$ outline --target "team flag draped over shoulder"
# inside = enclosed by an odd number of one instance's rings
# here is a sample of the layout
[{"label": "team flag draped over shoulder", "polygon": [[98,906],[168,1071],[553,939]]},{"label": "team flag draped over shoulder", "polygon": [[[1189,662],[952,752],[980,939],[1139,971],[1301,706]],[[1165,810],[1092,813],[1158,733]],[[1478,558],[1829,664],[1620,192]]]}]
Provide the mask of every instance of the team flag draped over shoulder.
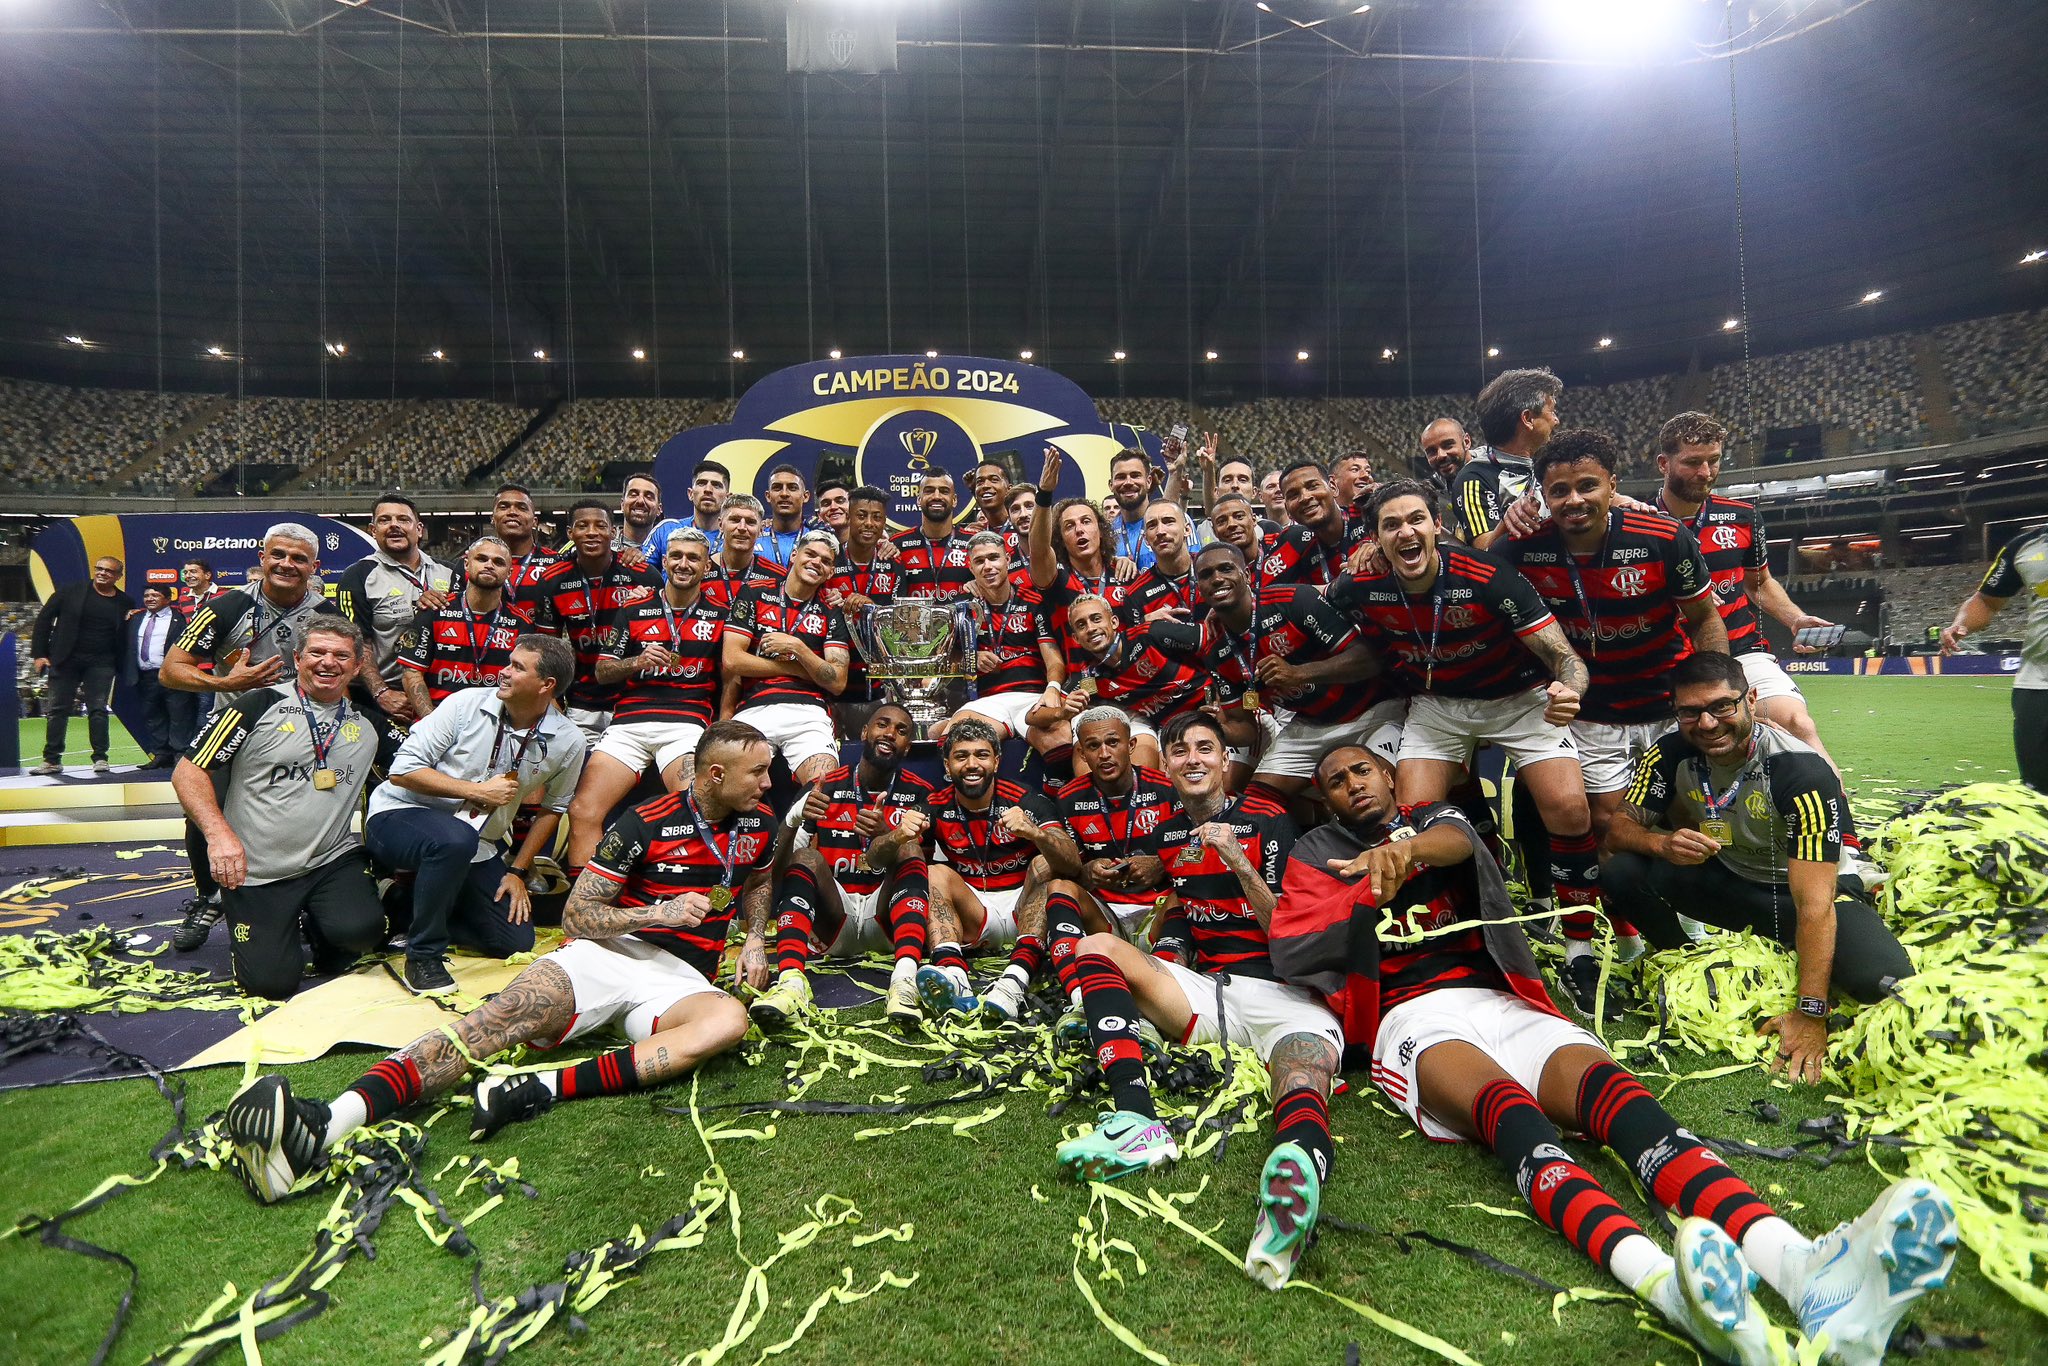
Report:
[{"label": "team flag draped over shoulder", "polygon": [[871,74],[896,72],[896,21],[893,6],[880,0],[791,0],[786,16],[787,70],[792,73],[823,74]]}]

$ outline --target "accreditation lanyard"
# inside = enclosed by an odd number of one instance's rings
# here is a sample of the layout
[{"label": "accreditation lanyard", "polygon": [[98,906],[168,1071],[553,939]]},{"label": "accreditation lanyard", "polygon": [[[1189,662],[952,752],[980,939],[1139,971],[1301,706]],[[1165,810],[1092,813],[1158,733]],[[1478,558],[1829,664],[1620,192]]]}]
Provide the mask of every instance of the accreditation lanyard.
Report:
[{"label": "accreditation lanyard", "polygon": [[992,874],[989,867],[989,850],[994,847],[1002,809],[991,786],[990,800],[985,819],[986,839],[977,839],[974,830],[975,814],[962,804],[960,808],[963,818],[963,826],[969,846],[981,871],[976,875],[984,884]]},{"label": "accreditation lanyard", "polygon": [[[516,776],[528,750],[541,737],[542,723],[538,719],[523,737],[509,724],[509,719],[501,712],[497,719],[490,754],[487,776],[504,772]],[[508,734],[516,742],[508,765],[500,759]]]},{"label": "accreditation lanyard", "polygon": [[1262,636],[1258,608],[1254,606],[1245,636],[1241,641],[1232,635],[1219,613],[1211,615],[1219,635],[1227,651],[1239,664],[1244,674],[1246,688],[1256,692],[1258,681],[1255,670]]},{"label": "accreditation lanyard", "polygon": [[[1433,681],[1433,675],[1444,612],[1442,584],[1443,570],[1440,563],[1430,589],[1432,628],[1428,640],[1425,667],[1425,692],[1429,691]],[[1413,633],[1419,645],[1422,639],[1419,622],[1416,618],[1410,596],[1397,582],[1395,587],[1399,593]]]},{"label": "accreditation lanyard", "polygon": [[1732,842],[1732,823],[1723,816],[1733,805],[1757,751],[1756,739],[1752,732],[1747,753],[1736,767],[1735,775],[1724,792],[1716,794],[1712,789],[1710,768],[1703,756],[1700,800],[1703,808],[1702,831],[1723,845]]},{"label": "accreditation lanyard", "polygon": [[431,575],[428,562],[423,557],[419,573],[415,572],[402,565],[387,560],[384,563],[414,588],[414,603],[429,590]]},{"label": "accreditation lanyard", "polygon": [[728,833],[725,850],[721,850],[717,842],[715,828],[706,820],[691,793],[686,800],[697,834],[718,861],[721,869],[718,889],[709,898],[714,910],[722,910],[731,904],[737,849],[736,831]]},{"label": "accreditation lanyard", "polygon": [[268,632],[275,630],[279,656],[289,656],[291,652],[291,623],[311,610],[315,602],[313,591],[308,589],[300,604],[289,609],[276,609],[277,614],[266,623],[264,616],[265,599],[260,587],[251,592],[251,616],[253,624],[251,629],[250,646],[252,658],[255,643]]},{"label": "accreditation lanyard", "polygon": [[[1597,657],[1599,636],[1597,618],[1592,599],[1588,594],[1577,558],[1564,543],[1560,530],[1559,543],[1563,550],[1564,564],[1587,624],[1588,636],[1588,654]],[[1591,567],[1596,572],[1604,571],[1608,555],[1610,532],[1604,530],[1602,540]]]},{"label": "accreditation lanyard", "polygon": [[303,690],[295,685],[294,690],[300,710],[305,721],[314,756],[313,785],[320,790],[331,790],[337,786],[337,778],[329,762],[332,745],[350,711],[346,698],[337,703],[335,715],[331,723],[324,727],[312,703]]},{"label": "accreditation lanyard", "polygon": [[[1116,529],[1119,556],[1136,562],[1144,547],[1141,523],[1135,526],[1119,516],[1113,521]],[[1136,538],[1137,544],[1135,548],[1131,545],[1132,537]]]}]

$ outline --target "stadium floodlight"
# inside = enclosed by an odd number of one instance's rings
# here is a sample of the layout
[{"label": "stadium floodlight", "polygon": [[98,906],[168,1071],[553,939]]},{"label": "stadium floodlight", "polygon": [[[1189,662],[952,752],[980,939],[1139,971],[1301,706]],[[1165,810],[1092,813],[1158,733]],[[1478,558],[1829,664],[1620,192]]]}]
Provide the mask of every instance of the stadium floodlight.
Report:
[{"label": "stadium floodlight", "polygon": [[533,359],[544,362],[547,358],[546,350],[537,348],[532,353]]},{"label": "stadium floodlight", "polygon": [[1310,358],[1310,352],[1304,349],[1295,352],[1295,358],[1297,362],[1307,362]]},{"label": "stadium floodlight", "polygon": [[1550,0],[1544,5],[1552,29],[1577,52],[1613,58],[1640,56],[1661,42],[1673,40],[1683,32],[1682,6],[1675,0]]},{"label": "stadium floodlight", "polygon": [[207,356],[215,358],[223,358],[226,354],[223,348],[218,345],[210,345],[205,348]]},{"label": "stadium floodlight", "polygon": [[1380,358],[1384,361],[1391,361],[1397,354],[1396,349],[1389,347],[1383,347]]},{"label": "stadium floodlight", "polygon": [[63,339],[68,344],[82,348],[88,345],[87,341],[82,336],[73,334],[66,334]]},{"label": "stadium floodlight", "polygon": [[440,348],[436,348],[429,352],[429,357],[432,361],[439,362],[444,362],[447,358],[444,350]]},{"label": "stadium floodlight", "polygon": [[743,349],[734,349],[731,353],[732,360],[737,361],[744,361],[747,355]]},{"label": "stadium floodlight", "polygon": [[338,358],[344,356],[347,351],[346,343],[335,341],[325,343],[325,349],[330,355]]},{"label": "stadium floodlight", "polygon": [[935,349],[926,349],[925,353],[926,359],[936,359],[940,353]]},{"label": "stadium floodlight", "polygon": [[1127,352],[1122,349],[1113,350],[1112,357],[1113,361],[1117,362],[1121,362],[1127,359]]},{"label": "stadium floodlight", "polygon": [[1599,349],[1606,349],[1612,347],[1614,343],[1612,338],[1604,336],[1598,339],[1597,345]]},{"label": "stadium floodlight", "polygon": [[1866,304],[1877,302],[1884,296],[1884,290],[1874,288],[1865,292],[1861,297],[1860,302]]},{"label": "stadium floodlight", "polygon": [[1502,349],[1497,346],[1490,346],[1487,350],[1486,354],[1489,359],[1495,359],[1500,357]]},{"label": "stadium floodlight", "polygon": [[2048,250],[2037,249],[2027,252],[2021,259],[2021,265],[2032,265],[2048,258]]},{"label": "stadium floodlight", "polygon": [[1212,349],[1205,351],[1205,360],[1212,362],[1219,360],[1219,353]]},{"label": "stadium floodlight", "polygon": [[828,355],[830,359],[837,360],[842,359],[842,349],[835,347],[829,350]]},{"label": "stadium floodlight", "polygon": [[1035,352],[1031,349],[1027,348],[1019,351],[1020,359],[1028,362],[1034,359]]},{"label": "stadium floodlight", "polygon": [[1739,319],[1733,317],[1724,320],[1722,324],[1722,330],[1731,332],[1737,330],[1741,327],[1741,323]]}]

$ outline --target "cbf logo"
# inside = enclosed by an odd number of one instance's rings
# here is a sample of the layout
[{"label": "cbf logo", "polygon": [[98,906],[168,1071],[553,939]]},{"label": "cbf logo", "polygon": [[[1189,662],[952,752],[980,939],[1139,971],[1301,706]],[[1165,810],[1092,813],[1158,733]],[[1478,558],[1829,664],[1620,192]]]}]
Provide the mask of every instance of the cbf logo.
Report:
[{"label": "cbf logo", "polygon": [[169,547],[169,538],[165,536],[152,537],[152,544],[154,552],[159,555],[167,554]]},{"label": "cbf logo", "polygon": [[889,516],[892,524],[900,529],[918,525],[922,516],[916,496],[926,476],[940,471],[950,475],[954,484],[956,510],[968,500],[972,471],[982,458],[981,448],[971,433],[952,417],[933,411],[907,407],[888,414],[871,427],[863,439],[855,463],[857,482],[882,488],[890,497]]}]

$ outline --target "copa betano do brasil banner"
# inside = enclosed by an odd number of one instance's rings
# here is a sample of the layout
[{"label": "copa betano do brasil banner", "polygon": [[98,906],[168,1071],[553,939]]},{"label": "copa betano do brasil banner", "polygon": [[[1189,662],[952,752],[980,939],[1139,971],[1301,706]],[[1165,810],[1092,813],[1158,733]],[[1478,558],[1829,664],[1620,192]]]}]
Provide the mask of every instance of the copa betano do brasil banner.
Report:
[{"label": "copa betano do brasil banner", "polygon": [[220,587],[239,587],[258,559],[264,534],[273,525],[285,522],[300,524],[318,536],[321,577],[331,584],[344,568],[374,551],[374,544],[364,532],[340,520],[300,513],[224,511],[220,512],[95,515],[59,520],[44,528],[31,543],[30,574],[38,598],[46,601],[57,586],[87,579],[93,561],[109,555],[124,563],[123,587],[139,602],[144,587],[161,586],[177,594],[179,570],[188,560],[199,559],[211,564]]},{"label": "copa betano do brasil banner", "polygon": [[764,376],[741,396],[730,423],[686,430],[662,445],[653,469],[670,515],[687,515],[690,474],[700,460],[713,459],[730,471],[732,490],[762,494],[771,468],[790,463],[815,487],[820,464],[836,455],[850,460],[855,483],[877,486],[890,496],[892,526],[901,529],[919,522],[915,493],[926,472],[940,468],[952,474],[961,509],[971,503],[970,472],[987,455],[1003,457],[1026,482],[1038,479],[1045,445],[1057,446],[1066,457],[1058,495],[1105,498],[1110,460],[1119,449],[1136,445],[1157,461],[1160,439],[1138,427],[1105,425],[1085,390],[1052,370],[1020,362],[974,357],[918,356],[863,356],[791,367]]}]

